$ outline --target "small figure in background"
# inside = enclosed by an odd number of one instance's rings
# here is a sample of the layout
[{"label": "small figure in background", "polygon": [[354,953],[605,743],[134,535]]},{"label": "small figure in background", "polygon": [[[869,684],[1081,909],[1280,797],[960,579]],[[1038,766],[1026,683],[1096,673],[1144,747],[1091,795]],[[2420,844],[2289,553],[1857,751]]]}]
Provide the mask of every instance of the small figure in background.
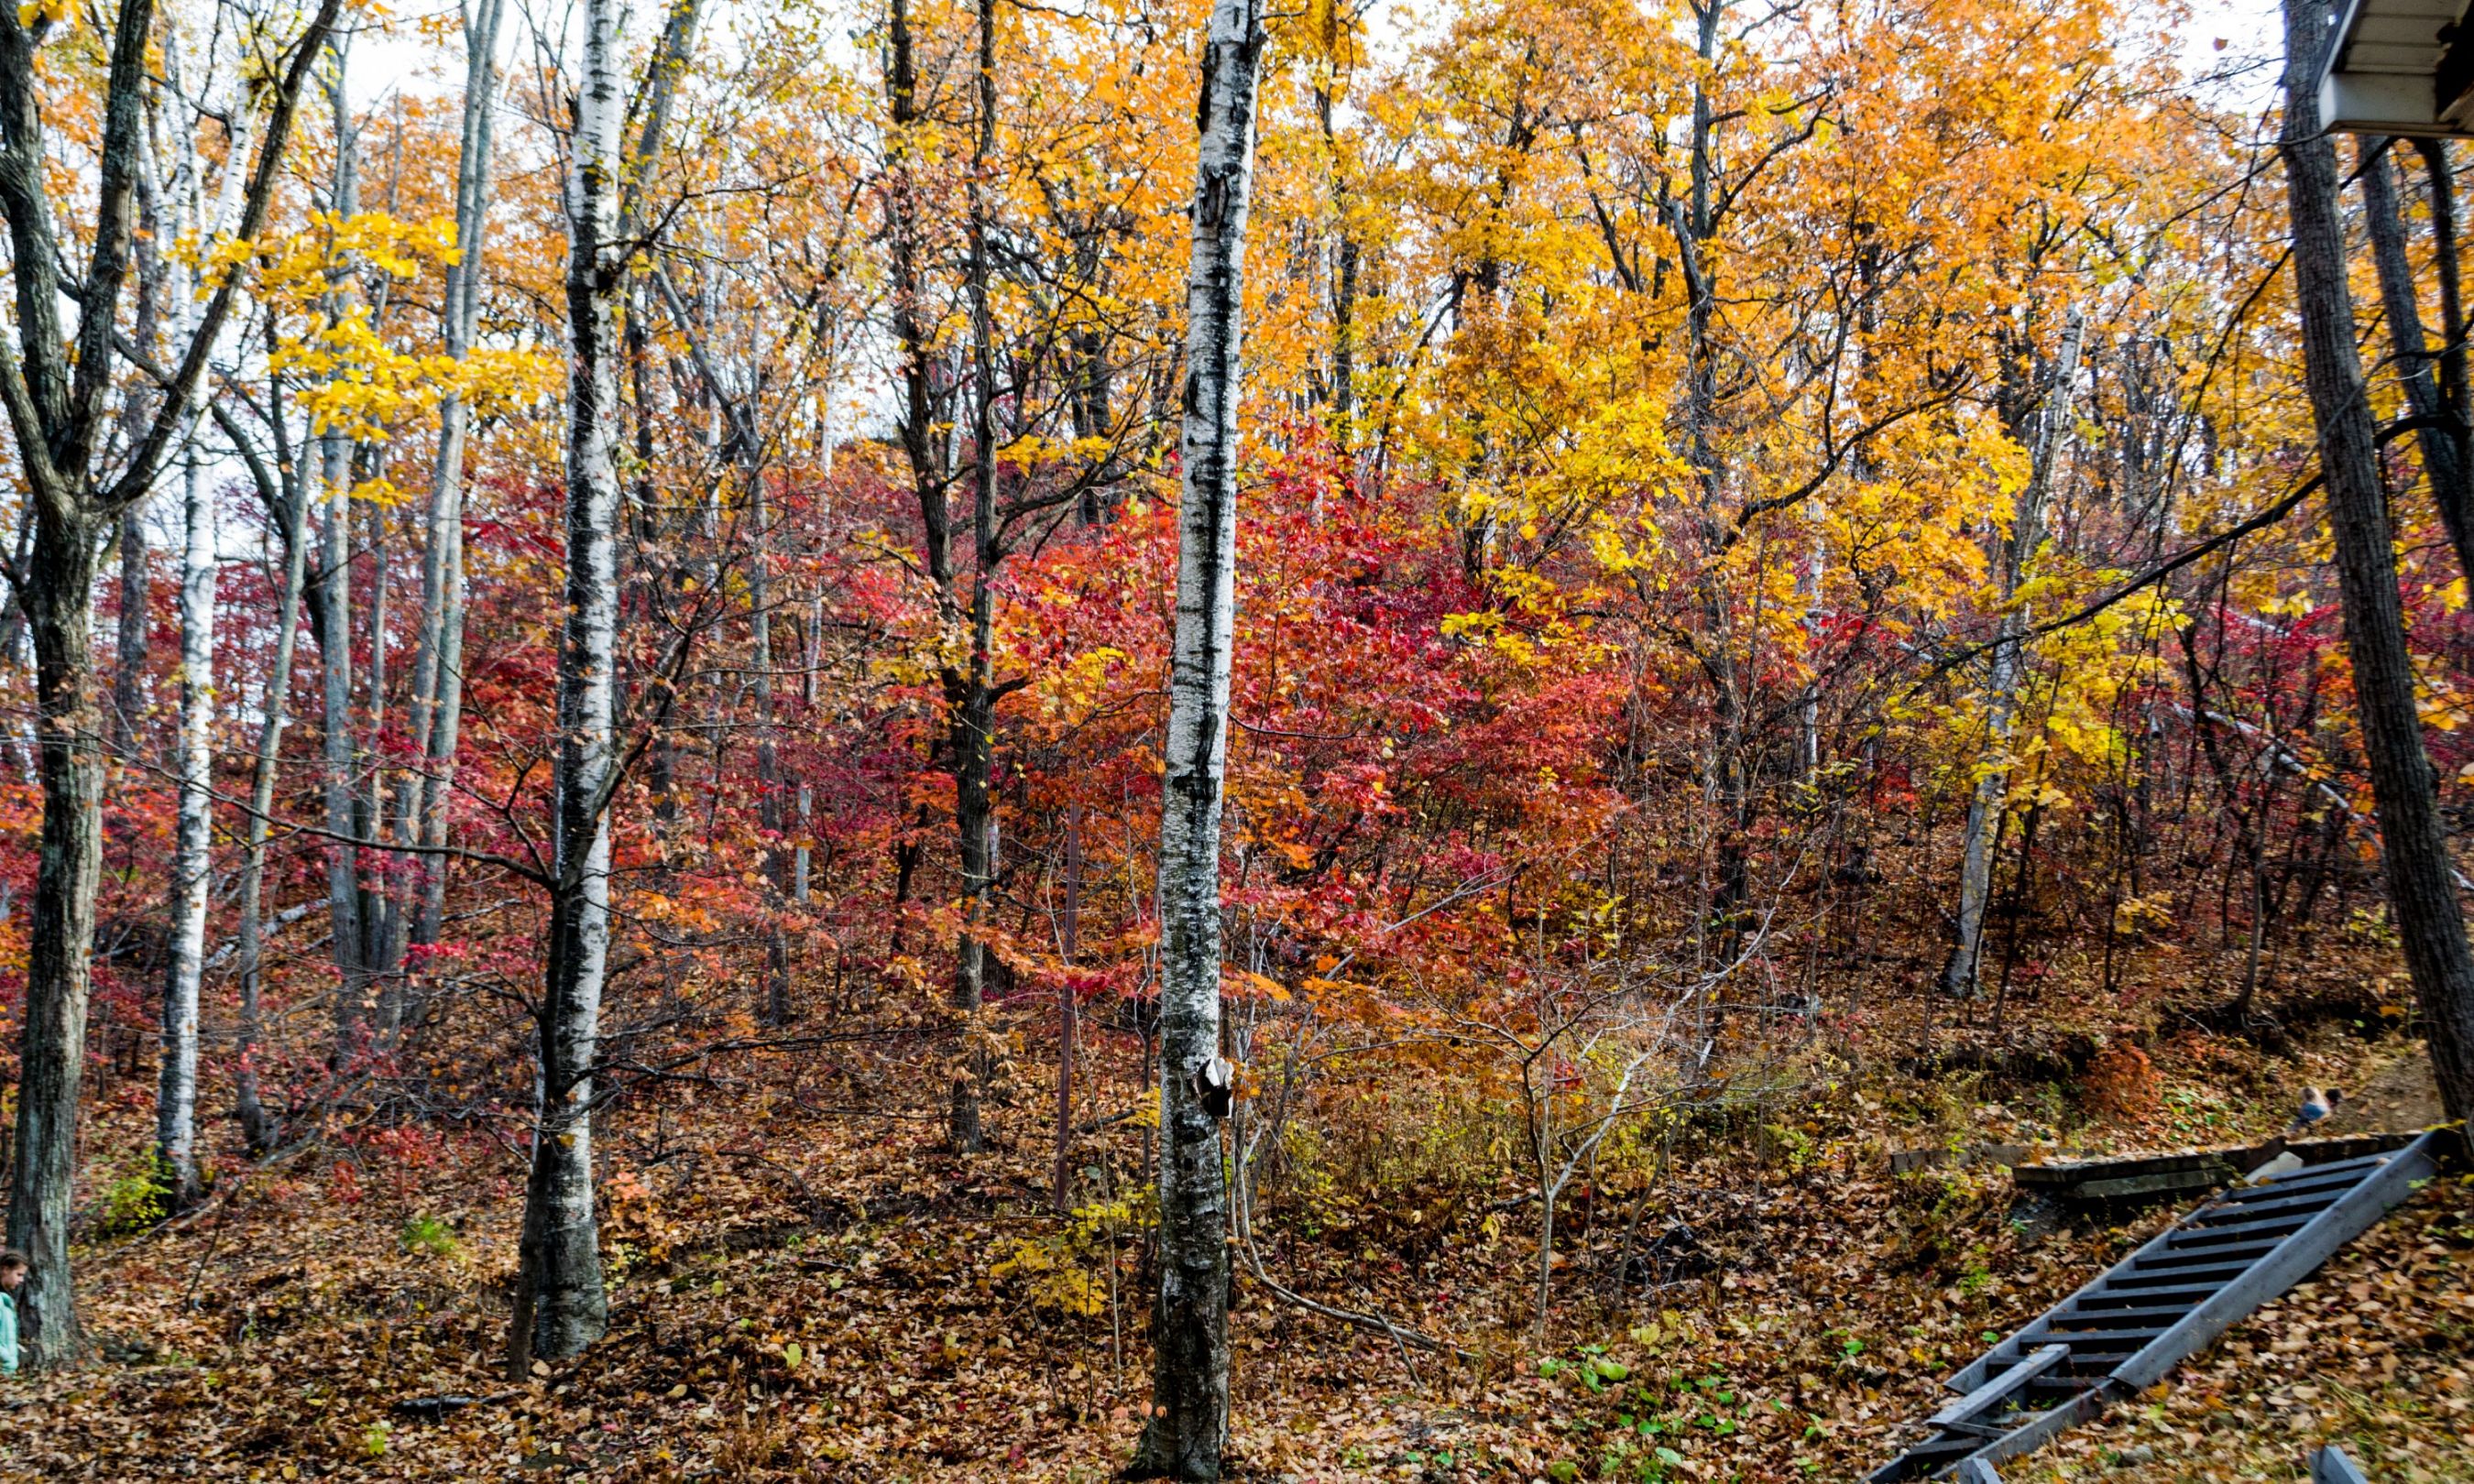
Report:
[{"label": "small figure in background", "polygon": [[14,1375],[19,1368],[19,1336],[17,1307],[17,1295],[30,1271],[29,1259],[16,1250],[0,1251],[0,1375]]},{"label": "small figure in background", "polygon": [[2345,1094],[2340,1089],[2325,1089],[2306,1087],[2294,1122],[2287,1129],[2284,1137],[2291,1138],[2314,1130],[2330,1116],[2343,1100]]}]

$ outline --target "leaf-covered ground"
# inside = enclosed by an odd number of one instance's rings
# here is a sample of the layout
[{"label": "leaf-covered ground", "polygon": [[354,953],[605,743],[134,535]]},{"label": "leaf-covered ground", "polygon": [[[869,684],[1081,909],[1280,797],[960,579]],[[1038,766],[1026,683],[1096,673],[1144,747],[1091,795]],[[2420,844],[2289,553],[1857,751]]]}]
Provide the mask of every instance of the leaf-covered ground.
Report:
[{"label": "leaf-covered ground", "polygon": [[[667,1156],[608,1183],[613,1332],[578,1362],[511,1386],[497,1370],[519,1164],[501,1150],[436,1145],[304,1157],[261,1172],[188,1221],[91,1246],[82,1272],[104,1358],[76,1374],[0,1389],[0,1477],[13,1480],[266,1479],[1104,1479],[1127,1455],[1147,1392],[1134,1205],[1097,1210],[1071,1226],[1045,1209],[1045,1148],[1031,1099],[1012,1113],[1013,1151],[961,1161],[937,1152],[925,1126],[812,1115],[785,1097],[669,1131]],[[1302,1479],[1849,1479],[1887,1457],[1938,1400],[1938,1378],[2169,1218],[2160,1209],[2121,1230],[2054,1229],[2015,1207],[2007,1173],[1987,1166],[1888,1175],[1890,1148],[2049,1134],[2002,1103],[1954,1100],[1946,1083],[1878,1083],[1811,1099],[1802,1121],[1681,1139],[1650,1196],[1573,1205],[1547,1353],[1529,1346],[1531,1238],[1516,1189],[1445,1184],[1359,1189],[1338,1177],[1316,1204],[1266,1213],[1277,1275],[1309,1294],[1456,1337],[1474,1356],[1455,1363],[1284,1307],[1242,1276],[1237,1290],[1235,1423],[1240,1477]],[[2310,1444],[2341,1440],[2383,1480],[2474,1478],[2474,1186],[2452,1175],[2155,1393],[2004,1473],[2023,1480],[2294,1479]],[[2404,1048],[2345,1041],[2268,1073],[2251,1054],[2195,1036],[2155,1046],[2120,1113],[2074,1141],[2154,1146],[2262,1132],[2278,1089],[2298,1075],[2370,1083]]]}]

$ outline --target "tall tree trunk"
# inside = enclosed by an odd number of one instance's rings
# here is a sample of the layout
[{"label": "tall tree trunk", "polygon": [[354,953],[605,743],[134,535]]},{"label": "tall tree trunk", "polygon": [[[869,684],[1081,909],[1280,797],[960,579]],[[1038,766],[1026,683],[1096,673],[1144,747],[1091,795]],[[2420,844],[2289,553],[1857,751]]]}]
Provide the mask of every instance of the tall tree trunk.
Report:
[{"label": "tall tree trunk", "polygon": [[[1058,992],[1059,1026],[1058,1063],[1052,1182],[1052,1205],[1060,1214],[1071,1209],[1071,1160],[1079,1010],[1078,989],[1070,972],[1061,981]],[[1065,833],[1064,898],[1059,937],[1060,957],[1070,971],[1079,958],[1079,930],[1082,878],[1082,860],[1079,803],[1069,803]]]},{"label": "tall tree trunk", "polygon": [[1177,595],[1166,736],[1158,893],[1162,939],[1159,1286],[1154,1316],[1153,1406],[1131,1468],[1133,1476],[1217,1480],[1226,1441],[1228,1398],[1226,1194],[1220,1127],[1229,1109],[1230,1071],[1220,1054],[1221,966],[1219,863],[1234,611],[1244,251],[1254,152],[1256,89],[1265,32],[1259,0],[1214,0],[1207,26],[1199,113],[1201,133],[1193,213]]},{"label": "tall tree trunk", "polygon": [[1986,714],[1986,753],[1972,793],[1962,833],[1960,895],[1952,945],[1940,981],[1945,993],[1965,998],[1976,992],[1980,963],[1983,922],[1992,889],[1992,855],[2008,791],[2008,773],[2002,762],[2025,669],[2024,640],[2027,616],[2012,606],[2041,536],[2044,508],[2069,420],[2084,335],[2084,320],[2074,311],[2064,333],[2036,429],[2028,481],[2016,501],[2011,531],[1997,568],[2002,609],[1990,659]]},{"label": "tall tree trunk", "polygon": [[200,997],[210,876],[215,591],[217,573],[216,530],[212,494],[193,455],[183,466],[185,535],[182,574],[181,722],[177,765],[179,791],[171,953],[163,1005],[163,1039],[158,1108],[158,1147],[175,1209],[187,1209],[200,1193],[195,1143]]},{"label": "tall tree trunk", "polygon": [[2474,496],[2469,496],[2468,472],[2456,424],[2464,411],[2443,395],[2437,356],[2427,344],[2390,157],[2395,140],[2367,136],[2359,142],[2359,166],[2367,229],[2382,300],[2409,409],[2423,425],[2417,435],[2426,479],[2462,573],[2474,580]]},{"label": "tall tree trunk", "polygon": [[[166,976],[158,1113],[158,1159],[167,1175],[175,1209],[192,1206],[201,1193],[195,1148],[201,994],[211,869],[214,622],[219,554],[214,498],[193,451],[183,458],[183,537],[181,597],[180,733],[176,765],[179,792],[170,958]],[[160,217],[188,226],[201,242],[214,242],[225,231],[238,203],[245,147],[227,168],[211,209],[204,200],[194,151],[182,149],[170,168],[172,190]],[[167,270],[174,323],[182,340],[194,331],[195,283],[189,269]],[[184,88],[178,35],[167,36],[163,51],[166,78],[176,94]],[[182,427],[192,440],[202,409],[200,393],[192,393]],[[249,118],[245,81],[236,84],[230,118]]]},{"label": "tall tree trunk", "polygon": [[[376,842],[385,835],[388,805],[382,742],[389,730],[386,714],[390,582],[386,506],[378,502],[359,503],[369,582],[363,633],[367,653],[356,734],[363,738],[354,808],[355,837]],[[364,874],[359,908],[363,925],[364,970],[371,984],[372,1045],[392,1048],[400,1022],[404,902],[392,871],[377,869]],[[385,451],[382,444],[360,444],[352,451],[352,486],[384,476]],[[373,317],[375,329],[383,333],[382,305]]]},{"label": "tall tree trunk", "polygon": [[[908,0],[893,0],[889,10],[887,88],[891,134],[887,141],[887,202],[892,328],[900,354],[903,402],[898,426],[921,518],[924,563],[936,594],[940,622],[950,630],[974,621],[977,603],[966,609],[959,598],[948,492],[950,467],[945,440],[936,424],[935,350],[921,314],[923,248],[914,172],[921,147],[913,135],[924,120],[918,105],[914,37]],[[985,963],[977,910],[987,871],[986,767],[979,760],[988,739],[972,682],[981,649],[973,622],[972,658],[960,666],[946,666],[940,678],[948,712],[944,742],[951,749],[965,919],[958,944],[952,1000],[963,1022],[948,1092],[948,1138],[953,1147],[967,1152],[981,1147],[979,1013]],[[971,220],[975,372],[985,344],[982,209],[975,169]],[[978,104],[982,128],[974,147],[974,162],[984,162],[993,116],[992,59],[983,59]],[[917,845],[897,843],[897,911],[906,898],[918,859]],[[987,397],[975,395],[974,434],[990,442]],[[994,467],[982,441],[974,472],[975,510],[979,503],[979,474],[993,479]],[[981,51],[992,51],[992,36],[982,18]]]},{"label": "tall tree trunk", "polygon": [[[280,1131],[263,1105],[255,1058],[262,1028],[263,949],[261,925],[266,857],[283,732],[289,722],[289,697],[307,562],[306,494],[296,476],[299,461],[287,459],[285,479],[290,489],[269,483],[259,491],[279,523],[284,565],[280,582],[273,657],[260,707],[260,730],[253,765],[250,807],[245,828],[238,934],[239,1023],[235,1051],[235,1103],[245,1141],[252,1152],[263,1154],[275,1145]],[[282,416],[279,402],[271,419],[281,437]]]},{"label": "tall tree trunk", "polygon": [[961,884],[961,924],[958,939],[954,1006],[961,1017],[963,1041],[955,1064],[949,1113],[949,1139],[956,1150],[973,1153],[983,1146],[980,1096],[993,1064],[980,1019],[987,989],[991,955],[984,939],[996,871],[992,779],[996,697],[993,673],[994,581],[1002,556],[996,515],[995,345],[990,298],[989,221],[985,177],[993,162],[997,100],[993,0],[978,0],[976,123],[968,196],[969,258],[967,272],[972,325],[972,540],[967,660],[942,677],[948,705]]},{"label": "tall tree trunk", "polygon": [[[759,822],[766,840],[765,868],[768,912],[764,1014],[767,1024],[782,1026],[792,1020],[788,932],[782,917],[790,894],[791,862],[784,839],[783,793],[776,729],[770,577],[774,541],[761,450],[747,445],[740,450],[749,485],[749,511],[756,547],[749,568],[750,637],[757,727]],[[742,437],[752,435],[752,428],[741,428]]]},{"label": "tall tree trunk", "polygon": [[36,1367],[72,1361],[84,1353],[68,1250],[79,1090],[84,1065],[91,955],[102,851],[100,717],[92,691],[91,593],[96,557],[92,528],[70,513],[65,498],[39,502],[27,610],[36,659],[38,759],[44,804],[30,947],[14,1152],[17,1166],[10,1209],[9,1242],[31,1257],[30,1275],[18,1298],[27,1362]]},{"label": "tall tree trunk", "polygon": [[[2455,181],[2446,140],[2430,136],[2413,141],[2427,170],[2435,270],[2438,291],[2440,350],[2437,358],[2438,400],[2447,413],[2448,430],[2457,447],[2457,465],[2474,487],[2474,407],[2469,407],[2466,329],[2462,292],[2462,274],[2455,207]],[[2474,509],[2464,513],[2466,526],[2474,530]],[[2474,502],[2474,490],[2469,490],[2468,500]]]},{"label": "tall tree trunk", "polygon": [[[1714,869],[1700,931],[1705,952],[1718,963],[1732,962],[1750,889],[1749,840],[1753,796],[1748,751],[1744,668],[1735,650],[1731,593],[1722,583],[1715,559],[1730,539],[1721,512],[1730,474],[1719,442],[1717,316],[1720,297],[1710,257],[1720,227],[1720,198],[1716,184],[1719,118],[1707,82],[1716,64],[1726,0],[1699,0],[1694,9],[1698,53],[1705,68],[1696,79],[1689,144],[1689,192],[1669,208],[1686,296],[1686,373],[1683,414],[1685,441],[1695,476],[1705,564],[1695,586],[1705,632],[1696,642],[1696,658],[1710,687],[1713,730],[1705,774],[1706,796],[1715,811]],[[1713,980],[1707,1014],[1714,1020],[1720,983]]]},{"label": "tall tree trunk", "polygon": [[[889,317],[899,353],[902,403],[896,423],[921,517],[925,562],[941,606],[949,607],[953,577],[944,440],[936,425],[935,351],[922,315],[922,226],[915,174],[921,145],[914,135],[923,122],[916,96],[915,44],[907,0],[890,0],[886,83],[890,133],[886,143],[886,204],[891,288]],[[896,856],[901,861],[895,904],[907,901],[907,886],[916,863],[916,844],[897,838]]]},{"label": "tall tree trunk", "polygon": [[[339,975],[333,1017],[332,1065],[341,1067],[361,1049],[368,1008],[368,963],[361,898],[356,804],[357,730],[352,714],[351,460],[349,440],[331,431],[315,443],[322,533],[319,612],[323,711],[323,784],[331,956]],[[346,75],[351,40],[346,36],[333,46],[333,71],[327,83],[334,118],[337,149],[328,204],[340,219],[357,212],[357,136],[347,105]],[[327,297],[327,316],[341,320],[349,292],[340,279]]]},{"label": "tall tree trunk", "polygon": [[512,1360],[520,1376],[534,1357],[570,1357],[605,1332],[607,1320],[594,1209],[591,1132],[592,1078],[609,939],[610,879],[609,795],[618,781],[616,730],[617,522],[619,509],[617,302],[629,249],[619,240],[621,100],[618,0],[586,0],[583,82],[576,99],[568,211],[570,245],[566,282],[570,325],[566,514],[566,611],[558,667],[553,902],[539,1035],[542,1096],[521,1240]]},{"label": "tall tree trunk", "polygon": [[2286,106],[2279,149],[2286,166],[2306,378],[2316,416],[2329,519],[2336,544],[2347,647],[2382,842],[2383,868],[2409,969],[2417,993],[2438,1088],[2451,1119],[2474,1115],[2474,970],[2437,798],[2437,778],[2424,749],[2371,413],[2358,365],[2334,147],[2321,131],[2317,112],[2316,69],[2329,29],[2326,0],[2283,0],[2287,37]]},{"label": "tall tree trunk", "polygon": [[[446,809],[454,773],[462,696],[461,659],[464,577],[462,530],[470,409],[459,395],[443,397],[422,571],[423,596],[407,717],[417,771],[407,777],[397,799],[398,838],[436,850],[446,844]],[[477,329],[495,134],[496,50],[505,0],[479,0],[466,17],[467,70],[455,194],[456,262],[447,269],[442,329],[447,356],[459,362],[469,356]],[[418,900],[408,906],[407,941],[416,946],[436,944],[442,923],[447,872],[444,857],[431,853],[414,862]]]},{"label": "tall tree trunk", "polygon": [[1327,425],[1344,468],[1353,473],[1351,455],[1355,441],[1354,381],[1356,351],[1355,301],[1357,298],[1360,248],[1350,216],[1347,175],[1335,125],[1334,110],[1341,84],[1341,46],[1344,36],[1342,5],[1335,2],[1322,7],[1321,42],[1324,69],[1315,84],[1314,97],[1329,170],[1329,207],[1338,243],[1332,295],[1331,375]]}]

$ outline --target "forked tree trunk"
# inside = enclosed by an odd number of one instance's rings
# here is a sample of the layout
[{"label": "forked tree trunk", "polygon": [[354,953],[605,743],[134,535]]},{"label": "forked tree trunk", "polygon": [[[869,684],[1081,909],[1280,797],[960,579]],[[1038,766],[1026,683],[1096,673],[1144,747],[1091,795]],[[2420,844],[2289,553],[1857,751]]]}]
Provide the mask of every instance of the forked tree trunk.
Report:
[{"label": "forked tree trunk", "polygon": [[616,717],[617,523],[619,508],[617,303],[628,249],[618,241],[622,111],[618,0],[586,0],[583,82],[576,99],[568,212],[570,246],[566,280],[570,340],[566,478],[566,608],[558,669],[553,902],[539,1038],[542,1096],[522,1225],[512,1359],[520,1376],[534,1358],[571,1357],[605,1332],[607,1318],[594,1202],[592,1078],[609,939],[610,883],[609,791],[617,784]]},{"label": "forked tree trunk", "polygon": [[1226,1195],[1221,1126],[1228,1108],[1228,1074],[1220,1055],[1221,992],[1220,844],[1234,612],[1244,249],[1253,162],[1257,80],[1265,35],[1260,0],[1214,0],[1207,25],[1199,116],[1201,133],[1193,214],[1177,596],[1165,747],[1158,896],[1162,933],[1159,1281],[1154,1316],[1153,1405],[1129,1473],[1184,1480],[1217,1480],[1226,1441],[1228,1397]]},{"label": "forked tree trunk", "polygon": [[2316,72],[2329,31],[2326,0],[2284,0],[2287,37],[2286,108],[2279,148],[2286,167],[2305,373],[2316,420],[2321,467],[2338,562],[2347,649],[2382,842],[2383,868],[2407,964],[2416,990],[2439,1091],[2452,1120],[2474,1114],[2474,969],[2416,704],[2414,673],[2404,632],[2390,525],[2380,477],[2375,427],[2358,362],[2334,147],[2320,129]]},{"label": "forked tree trunk", "polygon": [[2084,321],[2074,312],[2065,331],[2035,432],[2028,481],[2016,501],[2012,529],[1997,566],[2002,610],[1992,651],[1986,703],[1986,754],[1974,786],[1962,833],[1959,902],[1951,950],[1942,974],[1942,990],[1954,996],[1971,996],[1976,991],[1980,966],[1983,923],[1992,890],[1993,850],[2008,794],[2009,774],[2003,762],[2025,673],[2026,615],[2011,608],[2042,533],[2043,515],[2069,419],[2084,337]]}]

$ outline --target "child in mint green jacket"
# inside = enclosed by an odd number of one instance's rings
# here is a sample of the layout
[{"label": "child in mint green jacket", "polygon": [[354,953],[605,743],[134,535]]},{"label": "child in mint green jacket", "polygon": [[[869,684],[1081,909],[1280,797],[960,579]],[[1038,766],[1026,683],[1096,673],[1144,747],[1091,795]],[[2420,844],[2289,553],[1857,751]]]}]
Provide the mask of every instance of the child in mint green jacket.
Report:
[{"label": "child in mint green jacket", "polygon": [[12,1250],[0,1253],[0,1374],[13,1374],[19,1369],[19,1344],[17,1311],[17,1295],[28,1275],[30,1264],[22,1254]]}]

